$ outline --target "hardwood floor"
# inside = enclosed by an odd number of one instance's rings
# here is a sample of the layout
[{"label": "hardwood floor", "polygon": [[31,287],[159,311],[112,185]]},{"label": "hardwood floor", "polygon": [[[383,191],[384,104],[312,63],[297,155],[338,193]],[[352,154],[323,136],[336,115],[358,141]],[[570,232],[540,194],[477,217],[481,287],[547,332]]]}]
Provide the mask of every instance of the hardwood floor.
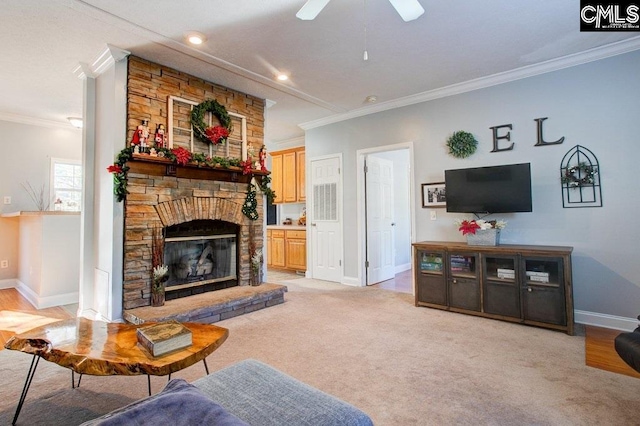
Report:
[{"label": "hardwood floor", "polygon": [[412,279],[412,270],[408,270],[395,275],[395,277],[389,280],[376,284],[372,285],[372,287],[375,287],[399,292],[413,294]]},{"label": "hardwood floor", "polygon": [[[74,318],[77,306],[55,307],[40,310],[36,309],[23,297],[14,288],[0,290],[0,350],[2,350],[6,341],[15,334],[23,332],[35,327],[59,320]],[[621,331],[590,326],[586,326],[585,349],[585,361],[586,365],[612,372],[640,378],[640,374],[631,369],[616,353],[613,344],[614,339]],[[376,287],[408,293],[412,293],[411,270],[399,274],[393,279],[374,285]],[[290,279],[297,277],[292,273]]]},{"label": "hardwood floor", "polygon": [[37,310],[14,288],[0,290],[0,339],[1,345],[0,350],[2,350],[7,340],[14,335],[45,324],[64,319],[74,318],[73,307],[55,307]]},{"label": "hardwood floor", "polygon": [[640,374],[627,365],[617,354],[614,347],[614,339],[621,331],[590,326],[586,326],[585,351],[585,359],[586,365],[608,371],[640,378]]}]

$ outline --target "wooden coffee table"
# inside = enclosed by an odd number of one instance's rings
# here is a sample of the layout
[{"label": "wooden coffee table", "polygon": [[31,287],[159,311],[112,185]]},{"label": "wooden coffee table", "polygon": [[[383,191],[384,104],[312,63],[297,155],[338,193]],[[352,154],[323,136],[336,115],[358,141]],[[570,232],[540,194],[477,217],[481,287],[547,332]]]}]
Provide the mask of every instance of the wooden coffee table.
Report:
[{"label": "wooden coffee table", "polygon": [[[203,361],[207,375],[208,371],[205,358],[219,347],[228,337],[228,330],[214,325],[194,323],[183,323],[192,333],[193,344],[189,347],[155,358],[138,345],[136,331],[139,325],[101,322],[80,318],[51,323],[14,336],[4,345],[6,349],[19,351],[34,355],[12,424],[16,422],[37,367],[40,358],[70,369],[72,373],[72,387],[76,386],[73,372],[81,374],[77,387],[83,374],[100,376],[119,375],[147,375],[149,394],[151,394],[150,375],[164,376],[181,370],[194,364],[199,361]],[[151,324],[145,322],[144,327]]]}]

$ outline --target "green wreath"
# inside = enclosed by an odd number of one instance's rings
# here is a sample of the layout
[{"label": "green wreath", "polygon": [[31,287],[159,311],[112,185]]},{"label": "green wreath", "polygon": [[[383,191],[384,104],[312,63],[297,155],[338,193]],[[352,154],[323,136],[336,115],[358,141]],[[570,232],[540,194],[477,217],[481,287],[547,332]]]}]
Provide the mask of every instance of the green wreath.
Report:
[{"label": "green wreath", "polygon": [[[191,113],[191,124],[196,138],[203,142],[217,144],[225,141],[232,129],[231,119],[225,107],[215,100],[211,99],[203,102],[194,107]],[[207,111],[212,114],[220,121],[220,126],[208,127],[204,120],[204,116]]]},{"label": "green wreath", "polygon": [[478,143],[472,134],[464,131],[457,131],[448,139],[446,143],[450,154],[457,158],[465,158],[471,155],[476,151]]},{"label": "green wreath", "polygon": [[581,187],[595,184],[595,176],[597,173],[597,168],[584,162],[582,162],[577,165],[565,168],[564,173],[561,178],[561,182],[569,187]]}]

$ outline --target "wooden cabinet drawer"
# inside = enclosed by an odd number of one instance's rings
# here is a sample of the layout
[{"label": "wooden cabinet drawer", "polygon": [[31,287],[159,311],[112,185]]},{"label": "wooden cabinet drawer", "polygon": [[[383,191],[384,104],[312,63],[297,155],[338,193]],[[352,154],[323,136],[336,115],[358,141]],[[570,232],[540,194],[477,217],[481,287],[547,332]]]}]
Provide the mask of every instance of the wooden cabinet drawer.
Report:
[{"label": "wooden cabinet drawer", "polygon": [[289,239],[293,238],[298,239],[306,239],[306,231],[300,230],[287,230],[286,233],[286,238]]},{"label": "wooden cabinet drawer", "polygon": [[284,238],[285,234],[285,231],[283,230],[271,230],[271,236],[273,237],[280,238]]}]

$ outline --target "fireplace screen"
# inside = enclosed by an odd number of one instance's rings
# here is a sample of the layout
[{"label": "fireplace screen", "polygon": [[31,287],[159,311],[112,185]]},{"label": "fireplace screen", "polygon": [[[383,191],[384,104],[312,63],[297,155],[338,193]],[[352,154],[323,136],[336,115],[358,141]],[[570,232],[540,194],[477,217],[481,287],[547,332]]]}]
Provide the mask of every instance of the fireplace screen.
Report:
[{"label": "fireplace screen", "polygon": [[170,291],[208,284],[232,280],[237,280],[237,268],[236,235],[232,234],[165,238],[164,263],[169,266],[169,278],[166,284],[166,290]]}]

